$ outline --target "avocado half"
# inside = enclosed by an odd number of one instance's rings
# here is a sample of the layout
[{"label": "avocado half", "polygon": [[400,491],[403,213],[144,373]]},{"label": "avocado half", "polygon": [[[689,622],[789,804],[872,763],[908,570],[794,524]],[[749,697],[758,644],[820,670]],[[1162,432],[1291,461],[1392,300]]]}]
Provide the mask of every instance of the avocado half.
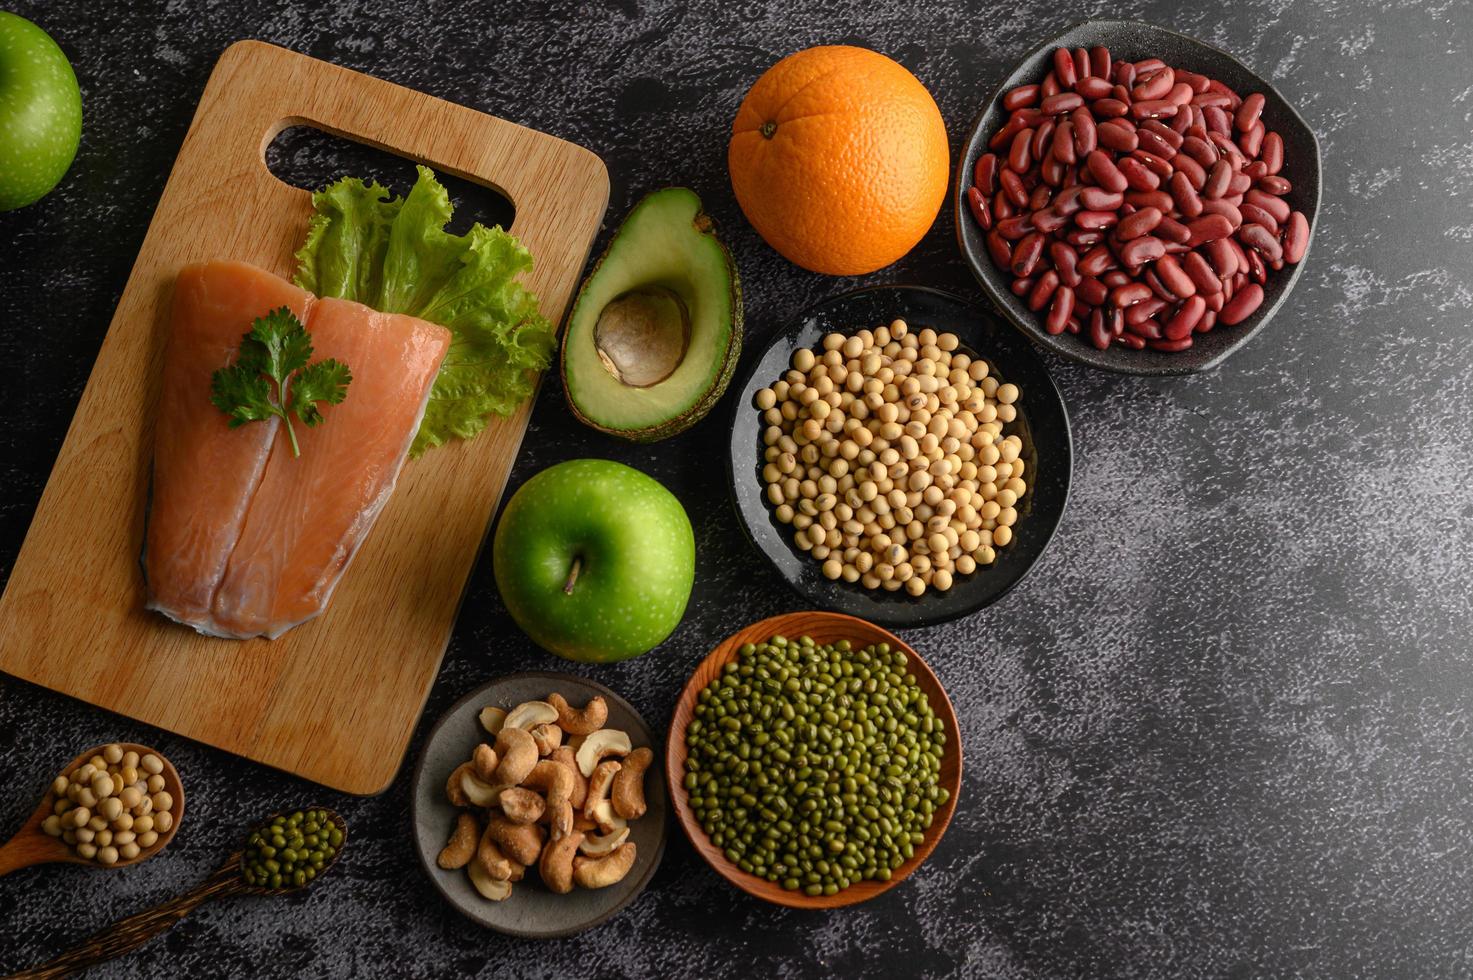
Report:
[{"label": "avocado half", "polygon": [[561,374],[569,405],[577,419],[596,429],[637,442],[656,442],[685,430],[705,416],[724,393],[739,358],[742,336],[742,302],[737,269],[693,190],[671,186],[648,194],[628,214],[579,290],[562,341]]}]

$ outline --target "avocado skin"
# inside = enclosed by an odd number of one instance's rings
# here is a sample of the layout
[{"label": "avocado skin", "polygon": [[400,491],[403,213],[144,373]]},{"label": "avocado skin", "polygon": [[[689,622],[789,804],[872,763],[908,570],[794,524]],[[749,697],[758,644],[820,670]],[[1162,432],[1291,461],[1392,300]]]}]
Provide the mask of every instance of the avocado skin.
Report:
[{"label": "avocado skin", "polygon": [[[729,250],[716,233],[715,222],[702,208],[698,195],[684,187],[668,187],[649,192],[630,210],[583,281],[569,311],[564,333],[560,359],[560,372],[566,401],[571,412],[580,422],[598,431],[636,443],[653,443],[672,437],[696,424],[709,413],[725,392],[734,373],[741,354],[743,331],[743,307],[739,272]],[[689,193],[696,198],[697,210],[693,225],[699,234],[710,237],[723,256],[729,284],[732,315],[731,331],[722,363],[713,383],[690,407],[663,423],[639,428],[617,428],[606,425],[584,413],[574,400],[568,382],[568,347],[574,336],[572,326],[591,283],[595,282],[611,251],[616,245],[632,217],[642,208],[652,203],[661,194],[672,193]],[[624,289],[634,288],[641,283],[629,282]]]}]

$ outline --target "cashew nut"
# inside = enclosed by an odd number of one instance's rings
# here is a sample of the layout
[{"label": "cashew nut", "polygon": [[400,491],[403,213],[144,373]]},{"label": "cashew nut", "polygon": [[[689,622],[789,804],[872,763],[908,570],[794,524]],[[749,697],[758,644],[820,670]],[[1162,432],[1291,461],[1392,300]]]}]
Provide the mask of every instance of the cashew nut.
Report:
[{"label": "cashew nut", "polygon": [[478,863],[473,863],[469,866],[468,873],[473,886],[482,897],[492,901],[503,901],[511,895],[512,887],[510,881],[503,880],[499,881],[490,878]]},{"label": "cashew nut", "polygon": [[637,852],[636,845],[632,842],[625,842],[609,855],[601,858],[577,857],[574,862],[573,879],[581,887],[591,889],[606,887],[623,879],[633,866]]},{"label": "cashew nut", "polygon": [[598,829],[598,823],[580,812],[575,815],[573,829],[587,833]]},{"label": "cashew nut", "polygon": [[633,749],[628,735],[624,731],[613,729],[601,729],[588,735],[575,752],[578,766],[584,776],[592,777],[595,768],[604,757],[610,755],[628,755]]},{"label": "cashew nut", "polygon": [[556,838],[543,850],[539,864],[539,871],[546,886],[554,893],[565,894],[571,891],[573,886],[573,862],[584,835],[580,832],[574,831],[560,838]]},{"label": "cashew nut", "polygon": [[596,696],[590,699],[582,709],[575,709],[559,694],[554,693],[547,697],[547,702],[557,711],[557,722],[564,731],[571,735],[586,736],[601,728],[607,720],[607,704],[602,696]]},{"label": "cashew nut", "polygon": [[502,814],[492,814],[488,826],[487,833],[507,857],[522,865],[529,865],[536,862],[542,849],[544,834],[540,826],[533,824],[516,824]]},{"label": "cashew nut", "polygon": [[462,783],[462,777],[468,774],[474,776],[473,765],[469,761],[454,769],[447,780],[446,789],[446,795],[449,802],[455,807],[466,807],[471,805],[465,794]]},{"label": "cashew nut", "polygon": [[537,746],[540,756],[548,756],[561,745],[563,730],[555,724],[540,724],[531,730],[531,734]]},{"label": "cashew nut", "polygon": [[476,852],[474,865],[479,867],[492,880],[509,880],[517,863],[509,858],[492,837],[490,824],[482,834]]},{"label": "cashew nut", "polygon": [[611,797],[614,811],[620,816],[630,820],[638,819],[646,813],[647,806],[644,794],[644,777],[654,758],[652,750],[646,747],[640,747],[627,755],[623,760],[621,770],[615,775]]},{"label": "cashew nut", "polygon": [[502,783],[493,784],[482,781],[471,771],[467,771],[462,774],[460,782],[463,793],[468,805],[486,808],[490,808],[498,805],[500,795],[508,786]]},{"label": "cashew nut", "polygon": [[473,754],[472,761],[476,777],[482,781],[488,783],[494,782],[494,774],[499,761],[496,753],[490,745],[483,742],[478,744]]},{"label": "cashew nut", "polygon": [[591,813],[587,814],[595,823],[603,833],[612,833],[627,827],[627,821],[613,812],[611,801],[603,800],[591,809]]},{"label": "cashew nut", "polygon": [[498,733],[495,748],[500,761],[495,773],[495,782],[516,786],[522,783],[536,764],[539,757],[536,743],[527,731],[508,725]]},{"label": "cashew nut", "polygon": [[479,714],[479,721],[485,731],[493,735],[498,734],[504,724],[507,712],[501,708],[487,705]]},{"label": "cashew nut", "polygon": [[574,777],[574,786],[570,799],[572,806],[577,810],[582,810],[586,797],[588,782],[578,767],[574,748],[564,745],[554,750],[550,757],[552,761],[565,766]]},{"label": "cashew nut", "polygon": [[546,794],[546,810],[549,815],[553,839],[557,839],[567,835],[572,831],[573,815],[571,801],[574,779],[565,766],[550,760],[539,761],[523,783],[528,789],[543,789]]},{"label": "cashew nut", "polygon": [[437,863],[440,868],[449,870],[464,867],[476,853],[476,842],[480,832],[476,819],[471,813],[462,811],[458,814],[455,826],[447,843],[438,856]]},{"label": "cashew nut", "polygon": [[558,720],[557,710],[549,703],[542,701],[527,701],[512,709],[505,718],[504,727],[529,730],[541,724],[554,723]]},{"label": "cashew nut", "polygon": [[614,760],[607,760],[599,763],[589,781],[589,786],[584,808],[584,815],[592,818],[598,805],[608,801],[608,795],[617,774],[621,768],[621,764]]},{"label": "cashew nut", "polygon": [[581,853],[591,856],[606,856],[626,841],[630,832],[628,826],[608,834],[596,836],[586,836],[580,848]]},{"label": "cashew nut", "polygon": [[503,790],[500,800],[501,809],[510,821],[520,824],[536,823],[544,813],[546,805],[542,797],[532,790],[520,787],[514,787]]}]

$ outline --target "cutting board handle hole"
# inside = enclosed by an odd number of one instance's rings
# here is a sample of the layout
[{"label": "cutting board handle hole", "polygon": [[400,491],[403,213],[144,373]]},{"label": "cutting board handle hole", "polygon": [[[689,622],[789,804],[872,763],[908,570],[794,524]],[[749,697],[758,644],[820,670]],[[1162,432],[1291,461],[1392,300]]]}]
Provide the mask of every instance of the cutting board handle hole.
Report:
[{"label": "cutting board handle hole", "polygon": [[[367,181],[377,181],[398,196],[406,195],[416,178],[414,161],[394,153],[307,125],[298,124],[286,127],[271,140],[265,151],[266,168],[279,180],[298,189],[314,191],[344,176],[355,176]],[[475,223],[511,229],[516,213],[512,201],[493,188],[467,180],[435,168],[437,177],[447,189],[455,209],[449,228],[452,234],[463,234]]]}]

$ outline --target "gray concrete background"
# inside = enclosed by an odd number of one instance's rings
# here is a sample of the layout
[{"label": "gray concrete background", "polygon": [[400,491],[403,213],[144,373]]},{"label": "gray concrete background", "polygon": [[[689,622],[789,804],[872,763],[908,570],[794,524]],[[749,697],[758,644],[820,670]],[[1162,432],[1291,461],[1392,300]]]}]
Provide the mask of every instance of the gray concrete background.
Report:
[{"label": "gray concrete background", "polygon": [[[819,42],[865,43],[898,58],[937,95],[955,148],[994,81],[1031,46],[1086,15],[1141,17],[1221,45],[1273,80],[1319,132],[1325,161],[1322,219],[1304,278],[1272,327],[1215,374],[1181,380],[1130,380],[1049,361],[1073,415],[1077,455],[1073,500],[1054,544],[1030,580],[995,607],[959,623],[908,634],[948,686],[962,721],[967,776],[962,808],[929,865],[883,899],[849,910],[806,915],[754,903],[724,884],[676,837],[649,891],[619,918],[580,938],[533,945],[482,932],[444,907],[410,853],[406,773],[379,799],[346,798],[17,682],[0,681],[0,828],[18,825],[50,770],[79,747],[110,739],[148,740],[170,754],[189,784],[189,829],[160,859],[123,874],[45,867],[0,879],[0,970],[18,969],[207,875],[252,817],[313,798],[343,810],[355,834],[342,868],[299,902],[242,901],[205,908],[153,946],[97,975],[772,976],[1473,976],[1473,835],[1468,820],[1473,612],[1469,312],[1473,294],[1473,12],[1459,0],[1242,0],[1105,4],[677,3],[207,2],[21,2],[11,8],[44,24],[74,59],[87,119],[81,155],[59,192],[0,220],[0,574],[8,572],[209,69],[231,40],[259,37],[558,134],[600,152],[614,177],[609,226],[643,191],[672,182],[695,186],[717,218],[742,267],[750,352],[801,307],[858,283],[918,282],[981,297],[956,252],[949,214],[899,265],[858,281],[825,278],[790,267],[759,240],[736,209],[724,171],[727,128],[746,87],[780,55]],[[686,622],[660,651],[614,668],[571,668],[615,687],[661,727],[688,671],[715,641],[743,623],[801,605],[745,546],[727,501],[720,460],[724,413],[668,443],[631,449],[577,426],[552,380],[543,388],[512,484],[565,457],[612,456],[651,472],[680,495],[698,530],[698,583]],[[464,692],[501,672],[567,667],[533,647],[504,614],[483,561],[409,758],[435,717]]]}]

